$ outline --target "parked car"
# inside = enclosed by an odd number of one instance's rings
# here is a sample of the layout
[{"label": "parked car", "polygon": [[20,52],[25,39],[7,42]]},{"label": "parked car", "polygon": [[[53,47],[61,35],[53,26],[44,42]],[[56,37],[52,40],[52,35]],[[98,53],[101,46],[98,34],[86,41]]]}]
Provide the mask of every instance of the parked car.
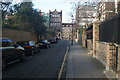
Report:
[{"label": "parked car", "polygon": [[46,48],[50,47],[50,42],[47,41],[49,40],[41,40],[43,41],[38,41],[37,44],[38,44],[40,48]]},{"label": "parked car", "polygon": [[57,39],[55,38],[50,38],[48,41],[51,43],[57,43]]},{"label": "parked car", "polygon": [[20,41],[15,43],[23,47],[24,47],[26,55],[29,56],[34,54],[35,53],[40,52],[40,49],[38,45],[34,43],[36,42],[32,41]]},{"label": "parked car", "polygon": [[14,62],[16,62],[20,60],[24,60],[25,58],[24,48],[18,45],[14,44],[13,43],[11,39],[7,38],[1,38],[0,41],[2,43],[2,47],[1,45],[0,49],[2,52],[2,68],[3,70],[7,67],[5,66]]}]

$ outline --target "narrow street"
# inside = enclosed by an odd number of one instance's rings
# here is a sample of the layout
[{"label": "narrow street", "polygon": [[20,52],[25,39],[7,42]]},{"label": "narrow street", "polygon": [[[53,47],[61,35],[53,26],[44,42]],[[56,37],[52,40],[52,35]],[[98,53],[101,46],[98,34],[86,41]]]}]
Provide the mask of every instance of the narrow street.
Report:
[{"label": "narrow street", "polygon": [[60,41],[59,40],[57,44],[52,44],[50,48],[46,49],[42,49],[41,52],[36,54],[31,57],[27,58],[25,61],[16,63],[9,66],[8,67],[3,73],[3,78],[57,78],[62,62],[66,51],[67,45],[67,41],[63,40]]},{"label": "narrow street", "polygon": [[1,26],[0,40],[1,44],[0,48],[1,56],[0,60],[1,64],[1,75],[3,80],[29,79],[34,80],[39,79],[66,80],[80,80],[120,80],[120,0],[17,0],[7,0],[2,0],[1,3]]},{"label": "narrow street", "polygon": [[52,46],[50,48],[46,49],[42,49],[40,53],[35,54],[34,56],[29,57],[28,56],[26,60],[22,62],[18,62],[8,66],[8,67],[3,73],[3,79],[6,78],[8,79],[13,78],[11,79],[19,78],[34,79],[40,79],[44,78],[57,79],[60,71],[67,48],[68,44],[67,46],[68,42],[70,46],[69,48],[69,52],[68,50],[67,56],[64,63],[62,71],[61,78],[66,79],[71,79],[75,78],[82,79],[88,78],[89,79],[102,79],[107,80],[105,74],[103,72],[104,68],[105,68],[98,60],[87,54],[87,49],[84,48],[80,46],[76,43],[73,43],[75,44],[71,46],[68,40],[61,40],[56,44],[52,44]]}]

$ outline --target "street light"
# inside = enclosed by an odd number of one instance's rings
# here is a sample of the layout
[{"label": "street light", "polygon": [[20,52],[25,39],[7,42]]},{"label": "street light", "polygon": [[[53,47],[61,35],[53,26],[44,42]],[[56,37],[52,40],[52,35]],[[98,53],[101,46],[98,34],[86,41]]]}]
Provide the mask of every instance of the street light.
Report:
[{"label": "street light", "polygon": [[73,45],[73,19],[74,21],[73,15],[71,15],[72,19],[72,40],[71,45]]}]

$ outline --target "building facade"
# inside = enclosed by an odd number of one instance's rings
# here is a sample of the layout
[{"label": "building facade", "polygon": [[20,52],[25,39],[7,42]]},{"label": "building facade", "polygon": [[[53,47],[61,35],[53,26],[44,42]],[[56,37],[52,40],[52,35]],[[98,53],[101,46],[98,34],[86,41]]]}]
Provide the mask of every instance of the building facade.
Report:
[{"label": "building facade", "polygon": [[62,12],[63,11],[59,12],[55,9],[53,12],[49,11],[50,20],[50,24],[49,25],[51,29],[57,32],[61,32],[62,22]]},{"label": "building facade", "polygon": [[82,31],[86,28],[92,23],[95,18],[95,13],[97,13],[96,5],[91,4],[87,3],[82,5],[81,6],[80,4],[76,10],[75,21],[76,19],[75,26],[76,24],[78,31],[79,29],[79,37],[78,41],[81,45],[82,44],[82,40],[83,34],[82,36]]},{"label": "building facade", "polygon": [[72,38],[72,28],[73,24],[71,23],[62,23],[62,39],[69,40],[73,39]]},{"label": "building facade", "polygon": [[[98,3],[97,8],[97,10],[99,14],[99,19],[100,21],[104,21],[109,19],[113,17],[115,14],[115,2],[107,2],[109,1],[106,2],[102,0]],[[116,11],[117,11],[117,10],[116,9]]]},{"label": "building facade", "polygon": [[76,10],[76,22],[78,25],[79,26],[87,25],[91,24],[94,19],[94,15],[96,12],[96,6],[95,5],[85,4],[84,5],[80,5]]}]

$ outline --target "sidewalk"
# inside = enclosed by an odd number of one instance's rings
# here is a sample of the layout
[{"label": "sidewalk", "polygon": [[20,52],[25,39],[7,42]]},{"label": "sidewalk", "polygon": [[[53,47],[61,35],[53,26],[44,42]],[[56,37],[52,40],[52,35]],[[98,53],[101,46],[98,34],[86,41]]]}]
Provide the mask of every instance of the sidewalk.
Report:
[{"label": "sidewalk", "polygon": [[106,77],[103,72],[104,68],[104,67],[97,59],[92,57],[93,56],[88,55],[87,50],[87,49],[80,46],[76,43],[73,44],[75,45],[70,45],[70,50],[68,54],[68,60],[67,67],[66,78],[106,78]]}]

